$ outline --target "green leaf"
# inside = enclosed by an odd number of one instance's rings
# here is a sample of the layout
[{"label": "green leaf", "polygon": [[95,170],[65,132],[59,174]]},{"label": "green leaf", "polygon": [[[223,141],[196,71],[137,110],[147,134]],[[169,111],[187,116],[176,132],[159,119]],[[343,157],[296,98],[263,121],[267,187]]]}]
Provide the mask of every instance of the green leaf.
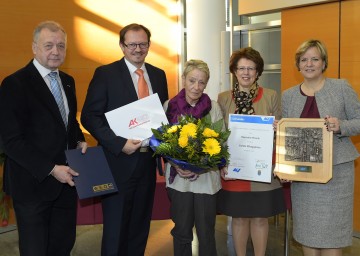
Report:
[{"label": "green leaf", "polygon": [[222,131],[223,125],[223,119],[221,119],[219,120],[215,122],[214,122],[212,126],[214,130],[218,132]]},{"label": "green leaf", "polygon": [[152,131],[154,135],[155,138],[159,140],[163,139],[162,138],[162,133],[156,129],[152,129]]}]

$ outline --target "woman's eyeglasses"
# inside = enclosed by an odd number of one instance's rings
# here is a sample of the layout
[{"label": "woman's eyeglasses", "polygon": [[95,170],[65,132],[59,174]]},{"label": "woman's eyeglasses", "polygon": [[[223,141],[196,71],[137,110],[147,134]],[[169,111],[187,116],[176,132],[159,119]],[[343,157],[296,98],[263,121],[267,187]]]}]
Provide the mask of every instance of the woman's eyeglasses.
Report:
[{"label": "woman's eyeglasses", "polygon": [[241,72],[245,72],[247,69],[248,72],[252,72],[256,71],[256,68],[254,67],[237,67],[237,70]]}]

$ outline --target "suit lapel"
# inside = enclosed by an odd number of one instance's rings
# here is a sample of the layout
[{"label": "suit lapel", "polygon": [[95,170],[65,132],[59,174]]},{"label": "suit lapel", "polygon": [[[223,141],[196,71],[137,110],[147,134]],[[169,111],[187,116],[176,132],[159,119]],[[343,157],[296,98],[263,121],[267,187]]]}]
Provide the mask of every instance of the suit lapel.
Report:
[{"label": "suit lapel", "polygon": [[228,110],[229,114],[234,114],[236,109],[236,105],[231,92],[228,93],[230,93],[229,100],[230,98],[229,103]]},{"label": "suit lapel", "polygon": [[66,77],[62,72],[59,72],[61,81],[67,100],[69,110],[68,121],[68,126],[73,122],[69,122],[69,120],[73,120],[73,118],[76,118],[76,114],[75,111],[77,108],[77,106],[75,106],[76,102],[76,98],[74,86],[75,86],[71,80],[67,79],[67,75]]},{"label": "suit lapel", "polygon": [[145,63],[146,69],[150,80],[153,93],[157,93],[160,89],[158,86],[159,84],[157,80],[158,80],[157,76],[153,71],[153,70],[150,66]]},{"label": "suit lapel", "polygon": [[123,89],[128,91],[130,96],[130,102],[137,100],[138,98],[134,85],[130,72],[125,62],[124,58],[123,58],[118,62],[119,64],[119,70],[120,78],[119,82],[121,83]]},{"label": "suit lapel", "polygon": [[32,62],[28,65],[28,69],[32,78],[31,80],[30,78],[30,83],[34,91],[34,95],[39,98],[37,99],[41,102],[48,108],[53,115],[55,120],[59,122],[65,127],[64,123],[61,116],[58,106],[52,94],[44,80],[38,71],[32,63]]}]

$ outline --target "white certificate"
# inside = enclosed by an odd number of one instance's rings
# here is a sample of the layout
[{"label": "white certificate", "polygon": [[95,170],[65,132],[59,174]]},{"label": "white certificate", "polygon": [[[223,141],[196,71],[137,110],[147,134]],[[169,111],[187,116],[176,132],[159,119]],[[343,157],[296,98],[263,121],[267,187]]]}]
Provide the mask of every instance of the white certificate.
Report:
[{"label": "white certificate", "polygon": [[151,137],[152,133],[151,128],[158,129],[163,123],[168,125],[168,121],[157,93],[156,93],[149,96],[108,112],[105,115],[110,126],[116,135],[129,139],[136,139],[143,140]]},{"label": "white certificate", "polygon": [[246,115],[234,114],[229,114],[229,127],[231,133],[228,139],[228,143],[230,155],[230,162],[228,168],[228,173],[227,177],[231,178],[271,183],[272,169],[273,149],[274,135],[273,124],[275,117],[273,116]]}]

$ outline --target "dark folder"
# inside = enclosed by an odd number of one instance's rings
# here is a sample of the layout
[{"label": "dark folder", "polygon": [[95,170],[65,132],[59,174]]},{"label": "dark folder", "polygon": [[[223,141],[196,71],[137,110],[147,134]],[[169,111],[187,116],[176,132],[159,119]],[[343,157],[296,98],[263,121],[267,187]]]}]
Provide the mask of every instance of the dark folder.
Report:
[{"label": "dark folder", "polygon": [[79,173],[80,176],[74,177],[75,184],[79,198],[82,199],[98,196],[110,193],[117,192],[118,190],[113,177],[107,161],[105,155],[101,146],[95,147],[89,147],[84,155],[81,153],[81,149],[67,150],[65,152],[69,166],[74,170]]}]

